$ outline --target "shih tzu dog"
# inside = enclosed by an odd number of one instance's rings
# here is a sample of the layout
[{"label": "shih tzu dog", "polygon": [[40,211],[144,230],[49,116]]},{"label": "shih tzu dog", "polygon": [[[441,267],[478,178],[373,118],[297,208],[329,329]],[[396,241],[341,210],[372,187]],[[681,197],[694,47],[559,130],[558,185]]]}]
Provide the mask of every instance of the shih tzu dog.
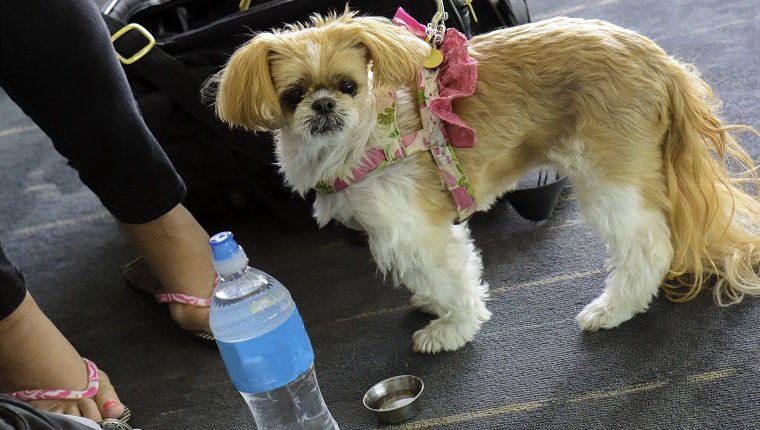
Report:
[{"label": "shih tzu dog", "polygon": [[560,18],[499,30],[467,40],[451,29],[435,50],[420,25],[403,14],[397,19],[362,17],[347,11],[257,35],[235,52],[217,77],[216,110],[222,121],[254,131],[275,130],[277,160],[287,182],[297,194],[318,190],[313,212],[320,226],[332,220],[361,227],[368,235],[371,252],[381,271],[412,290],[412,306],[438,317],[413,335],[414,350],[429,353],[455,350],[468,343],[491,314],[485,304],[489,286],[481,279],[482,263],[464,220],[474,211],[485,211],[530,169],[550,165],[570,176],[585,220],[608,249],[608,275],[603,292],[577,315],[577,323],[586,330],[615,327],[646,309],[661,287],[673,301],[687,301],[709,285],[719,305],[738,303],[745,294],[760,294],[760,280],[754,271],[760,261],[760,204],[749,189],[759,185],[753,161],[729,134],[737,130],[758,133],[748,127],[724,125],[715,114],[719,103],[693,68],[672,58],[647,37],[602,21]]}]

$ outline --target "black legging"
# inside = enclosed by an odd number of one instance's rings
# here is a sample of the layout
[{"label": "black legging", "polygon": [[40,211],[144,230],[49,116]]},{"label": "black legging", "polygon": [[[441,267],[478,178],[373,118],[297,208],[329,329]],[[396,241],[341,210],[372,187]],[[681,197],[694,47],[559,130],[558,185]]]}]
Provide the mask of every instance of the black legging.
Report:
[{"label": "black legging", "polygon": [[[0,85],[34,122],[49,136],[57,150],[76,168],[83,183],[93,191],[113,216],[121,222],[134,224],[148,222],[164,214],[183,200],[186,194],[185,185],[144,123],[120,64],[115,55],[107,29],[93,0],[0,0]],[[23,278],[0,249],[0,320],[16,309],[25,294]]]}]

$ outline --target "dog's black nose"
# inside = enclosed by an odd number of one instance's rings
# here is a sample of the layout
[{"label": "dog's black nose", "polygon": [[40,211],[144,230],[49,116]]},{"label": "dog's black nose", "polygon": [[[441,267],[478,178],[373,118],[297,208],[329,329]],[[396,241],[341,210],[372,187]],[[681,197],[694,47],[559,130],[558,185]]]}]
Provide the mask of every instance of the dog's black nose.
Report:
[{"label": "dog's black nose", "polygon": [[313,102],[312,109],[317,112],[323,114],[329,113],[333,111],[335,107],[335,100],[331,98],[322,98]]}]

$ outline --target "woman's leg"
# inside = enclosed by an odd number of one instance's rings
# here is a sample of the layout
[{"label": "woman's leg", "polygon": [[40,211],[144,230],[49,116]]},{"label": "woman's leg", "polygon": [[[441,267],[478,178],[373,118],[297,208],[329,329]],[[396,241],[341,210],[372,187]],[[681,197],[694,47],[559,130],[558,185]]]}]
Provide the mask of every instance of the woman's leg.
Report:
[{"label": "woman's leg", "polygon": [[94,192],[109,211],[121,222],[139,224],[154,220],[181,202],[186,193],[183,182],[143,121],[122,68],[116,57],[108,31],[93,0],[26,0],[22,2],[0,0],[0,85],[51,139],[56,149],[76,168],[83,183]]},{"label": "woman's leg", "polygon": [[[0,0],[0,85],[51,139],[55,147],[76,168],[83,183],[90,188],[120,223],[122,230],[160,277],[166,290],[205,297],[210,296],[215,274],[211,263],[207,234],[181,204],[186,192],[184,184],[144,123],[120,65],[115,57],[108,33],[93,0],[26,0],[22,2]],[[0,386],[4,390],[43,388],[80,389],[85,374],[81,358],[26,294],[17,308],[0,322]],[[108,399],[118,399],[106,381],[95,402],[67,401],[54,404],[47,402],[39,405],[75,414],[117,416]],[[208,329],[208,310],[174,303],[171,308],[175,322],[188,329]],[[55,356],[59,364],[53,367],[45,359]],[[48,354],[38,354],[44,348]]]},{"label": "woman's leg", "polygon": [[[208,234],[197,222],[184,206],[178,205],[162,216],[150,222],[141,224],[119,224],[120,229],[124,235],[140,253],[148,265],[159,278],[164,289],[168,292],[181,293],[204,298],[210,297],[216,276],[213,266]],[[188,330],[198,330],[210,332],[209,319],[209,308],[174,303],[170,303],[169,308],[173,319],[180,326]]]},{"label": "woman's leg", "polygon": [[8,259],[0,246],[0,322],[14,312],[22,302],[26,296],[25,281],[23,275]]},{"label": "woman's leg", "polygon": [[[25,289],[23,275],[11,264],[0,247],[0,392],[4,393],[31,389],[67,389],[80,390],[85,388],[88,383],[87,373],[83,359],[41,311]],[[60,401],[56,400],[32,401],[33,405],[46,410],[84,416],[97,421],[103,418],[117,418],[124,412],[124,407],[120,402],[110,382],[104,373],[100,371],[100,386],[94,397],[90,399]]]},{"label": "woman's leg", "polygon": [[[121,66],[116,58],[106,26],[92,0],[27,0],[22,3],[0,0],[0,84],[16,102],[49,136],[57,150],[75,166],[83,183],[89,187],[120,223],[121,230],[136,247],[159,277],[166,291],[205,297],[210,297],[215,275],[211,261],[207,233],[181,204],[186,194],[184,183],[143,121]],[[173,317],[183,328],[208,331],[208,310],[181,304],[169,304]]]}]

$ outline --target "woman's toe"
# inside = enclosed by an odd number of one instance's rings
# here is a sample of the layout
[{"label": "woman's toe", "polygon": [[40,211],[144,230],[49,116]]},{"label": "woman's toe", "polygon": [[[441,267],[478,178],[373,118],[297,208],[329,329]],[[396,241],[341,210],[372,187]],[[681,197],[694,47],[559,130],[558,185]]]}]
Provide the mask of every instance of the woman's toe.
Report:
[{"label": "woman's toe", "polygon": [[[81,399],[78,403],[77,401],[78,412],[84,417],[94,421],[98,422],[102,421],[103,417],[98,408],[95,402],[91,399]],[[75,415],[74,413],[69,415]]]},{"label": "woman's toe", "polygon": [[95,402],[102,418],[119,418],[125,411],[125,406],[120,401],[106,373],[99,371],[100,383],[98,391],[94,399]]}]

